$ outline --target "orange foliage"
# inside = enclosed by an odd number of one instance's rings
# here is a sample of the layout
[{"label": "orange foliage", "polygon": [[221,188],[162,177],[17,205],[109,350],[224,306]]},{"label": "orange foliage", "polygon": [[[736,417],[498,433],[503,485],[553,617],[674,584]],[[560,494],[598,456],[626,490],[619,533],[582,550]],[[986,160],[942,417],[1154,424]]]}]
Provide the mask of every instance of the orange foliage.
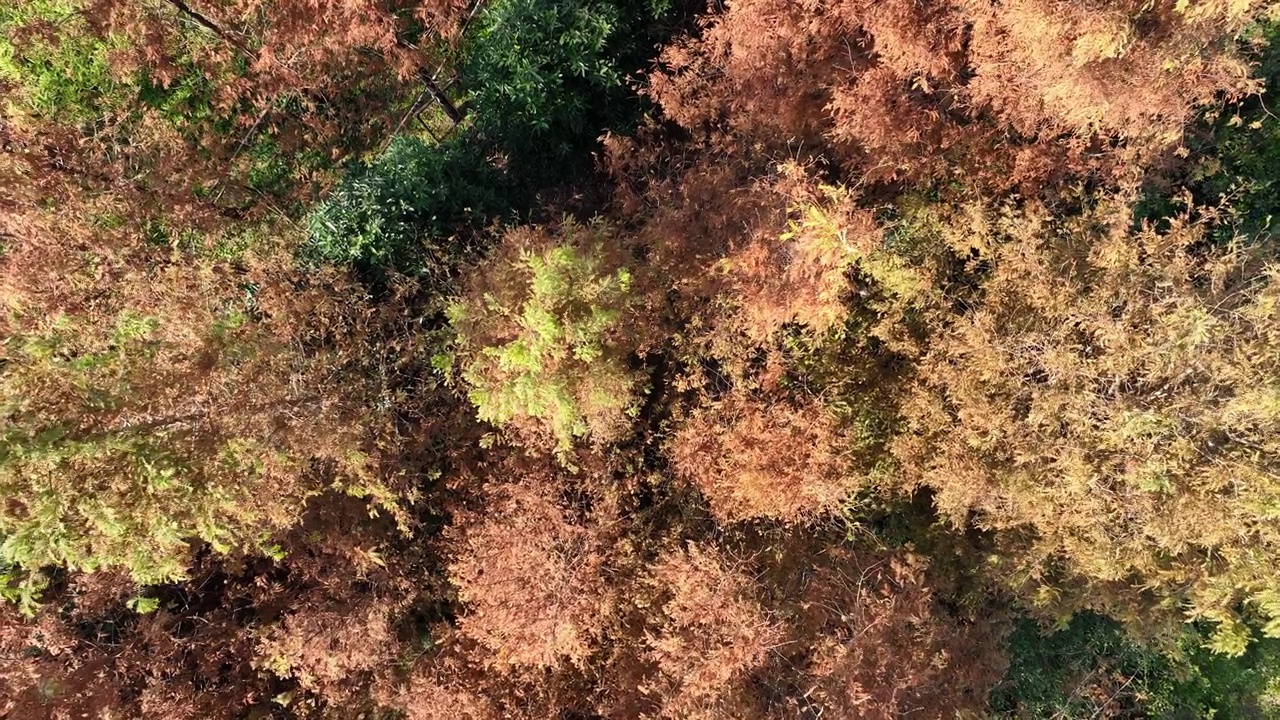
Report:
[{"label": "orange foliage", "polygon": [[[72,317],[81,333],[40,362],[5,359],[33,438],[50,426],[78,438],[170,431],[196,486],[217,491],[241,542],[182,564],[151,615],[131,611],[124,576],[77,574],[55,580],[33,621],[0,608],[0,718],[104,714],[172,719],[400,713],[408,720],[606,717],[681,719],[979,717],[1004,670],[1005,615],[968,583],[977,561],[967,538],[951,538],[964,571],[928,565],[914,550],[867,549],[824,524],[876,473],[891,468],[896,491],[922,489],[957,526],[999,530],[994,575],[1053,610],[1180,608],[1231,629],[1243,601],[1277,621],[1275,479],[1266,453],[1280,417],[1275,365],[1280,272],[1245,251],[1215,254],[1186,219],[1136,231],[1129,211],[1101,206],[1069,219],[1033,200],[939,212],[900,197],[888,226],[871,208],[893,182],[999,191],[1038,190],[1063,177],[1120,181],[1126,159],[1171,148],[1197,104],[1253,89],[1229,40],[1258,10],[1251,0],[939,0],[736,0],[665,50],[647,91],[693,140],[666,155],[609,139],[623,217],[594,225],[509,229],[448,314],[461,376],[513,445],[544,446],[560,411],[560,464],[473,442],[484,431],[455,396],[441,414],[366,376],[367,355],[431,355],[422,339],[381,351],[365,292],[338,274],[296,272],[268,250],[233,263],[145,243],[132,218],[117,230],[85,223],[165,198],[226,177],[228,146],[181,178],[196,141],[150,127],[130,160],[94,171],[106,151],[53,122],[0,128],[8,145],[0,170],[25,182],[0,189],[0,285],[9,335],[41,338]],[[411,15],[436,39],[453,40],[464,2],[230,0],[203,9],[216,37],[196,64],[215,79],[246,58],[249,73],[217,87],[217,104],[243,125],[262,122],[286,146],[322,145],[352,128],[321,110],[372,75],[382,111],[431,55],[403,41]],[[95,0],[92,27],[139,39],[117,70],[175,73],[173,21],[182,4]],[[122,399],[98,405],[66,361],[118,351],[110,325],[129,311],[161,321],[140,336],[146,353],[109,367]],[[49,474],[80,495],[150,499],[115,462]],[[400,427],[440,441],[453,464],[399,466]],[[442,319],[384,303],[415,336]],[[371,522],[368,503],[334,499],[336,489],[371,495],[395,517]],[[243,477],[220,461],[223,447],[255,448]],[[894,517],[932,542],[934,515]],[[844,173],[874,185],[844,191],[817,182]],[[123,170],[137,159],[152,171],[130,188]],[[259,536],[282,543],[272,562],[258,556]],[[706,498],[712,516],[683,504],[693,487]],[[438,472],[413,489],[381,481]],[[278,98],[300,102],[301,117],[281,117]],[[73,221],[41,210],[45,194]],[[419,530],[399,547],[382,535]],[[436,382],[415,366],[407,385]]]},{"label": "orange foliage", "polygon": [[[797,323],[819,336],[842,322],[854,290],[850,273],[859,252],[884,243],[871,211],[856,207],[851,196],[843,199],[838,233],[813,232],[804,223],[807,210],[831,194],[815,180],[821,169],[817,162],[775,161],[766,157],[742,158],[710,152],[692,161],[673,179],[656,182],[646,189],[648,206],[635,209],[641,226],[629,240],[644,254],[646,266],[660,269],[638,275],[638,290],[647,296],[650,309],[663,309],[683,320],[682,329],[698,348],[719,359],[740,363],[745,352],[772,345],[779,330]],[[633,149],[615,141],[611,159],[628,192],[638,184],[635,165],[644,163]]]},{"label": "orange foliage", "polygon": [[1098,3],[1034,0],[997,4],[976,0],[923,3],[911,2],[740,0],[707,20],[701,34],[665,49],[662,70],[651,77],[649,90],[670,118],[693,131],[729,134],[776,147],[828,146],[842,164],[873,179],[925,179],[963,175],[998,188],[1043,181],[1068,169],[1098,167],[1097,148],[1087,141],[1093,133],[1126,138],[1133,148],[1174,144],[1195,107],[1223,93],[1239,94],[1255,88],[1230,41],[1258,10],[1259,3],[1214,3],[1179,10],[1171,0],[1153,4],[1126,0]]},{"label": "orange foliage", "polygon": [[270,685],[250,666],[254,644],[248,630],[236,620],[232,607],[217,607],[216,588],[210,588],[213,608],[187,608],[189,615],[162,611],[139,617],[124,607],[120,592],[132,590],[125,578],[105,574],[87,577],[59,599],[64,618],[47,611],[34,620],[22,619],[14,606],[0,603],[0,717],[39,720],[64,720],[70,718],[128,717],[149,720],[232,720],[257,710],[255,696],[270,695]]},{"label": "orange foliage", "polygon": [[353,608],[314,610],[308,608],[286,618],[266,635],[258,650],[260,662],[278,676],[295,678],[303,689],[322,692],[330,701],[339,701],[360,687],[360,681],[391,661],[395,643],[392,621],[397,608],[395,603],[373,598],[362,598],[361,606]]},{"label": "orange foliage", "polygon": [[793,522],[809,519],[837,508],[858,485],[857,478],[851,476],[841,452],[840,436],[828,411],[813,401],[796,406],[783,401],[768,403],[735,392],[708,407],[697,409],[675,435],[669,452],[677,475],[694,484],[707,497],[716,516],[725,521],[764,517]]},{"label": "orange foliage", "polygon": [[648,657],[656,666],[656,678],[643,683],[661,705],[658,717],[681,718],[845,717],[894,718],[915,712],[927,717],[979,716],[985,709],[987,693],[1003,676],[1005,623],[998,615],[984,617],[947,610],[930,587],[936,578],[919,557],[897,552],[858,553],[827,535],[821,540],[789,539],[750,560],[736,560],[724,550],[696,545],[661,558],[651,571],[655,589],[648,633]]},{"label": "orange foliage", "polygon": [[655,627],[648,639],[651,655],[659,671],[663,718],[709,718],[742,717],[750,710],[747,685],[752,675],[769,661],[772,648],[784,640],[784,629],[760,602],[754,579],[739,565],[713,548],[694,546],[666,557],[653,570],[653,581],[664,597]]},{"label": "orange foliage", "polygon": [[847,303],[851,292],[849,273],[859,250],[881,245],[882,235],[870,210],[851,208],[842,216],[839,233],[808,232],[804,222],[794,218],[823,195],[810,177],[811,170],[793,163],[778,166],[772,201],[778,208],[785,208],[789,218],[750,236],[740,244],[735,244],[722,262],[728,287],[721,294],[738,308],[727,324],[739,327],[748,340],[761,345],[766,344],[774,333],[791,323],[800,323],[819,336],[841,322],[848,313]]},{"label": "orange foliage", "polygon": [[496,720],[502,716],[495,703],[483,695],[475,679],[467,676],[467,669],[459,664],[456,658],[444,655],[416,669],[404,686],[383,694],[379,699],[383,706],[401,709],[406,720]]},{"label": "orange foliage", "polygon": [[1003,121],[1027,135],[1049,130],[1114,132],[1125,136],[1177,142],[1194,109],[1223,93],[1240,93],[1255,88],[1248,76],[1248,66],[1232,47],[1233,39],[1263,4],[1259,2],[1197,2],[1118,0],[1102,3],[1019,0],[997,4],[968,0],[960,5],[966,19],[973,23],[969,53],[976,75],[966,86],[974,101],[986,106]]},{"label": "orange foliage", "polygon": [[988,618],[961,621],[946,614],[928,584],[924,566],[914,555],[860,558],[844,549],[829,552],[802,595],[806,636],[812,640],[806,699],[836,717],[896,718],[915,713],[925,717],[979,716],[985,708],[987,692],[1003,677],[1002,627]]},{"label": "orange foliage", "polygon": [[495,669],[489,652],[444,626],[432,627],[430,647],[414,654],[416,662],[407,676],[378,688],[374,694],[381,706],[403,712],[406,720],[542,720],[555,717],[574,717],[588,714],[588,688],[577,682],[571,669],[525,668],[525,673],[512,666]]},{"label": "orange foliage", "polygon": [[450,572],[467,610],[459,622],[462,634],[487,648],[496,664],[548,668],[566,660],[581,664],[591,652],[615,604],[614,592],[603,575],[605,537],[599,525],[574,523],[570,509],[560,506],[555,497],[556,480],[547,468],[505,468],[524,477],[491,490],[482,515],[463,520]]}]

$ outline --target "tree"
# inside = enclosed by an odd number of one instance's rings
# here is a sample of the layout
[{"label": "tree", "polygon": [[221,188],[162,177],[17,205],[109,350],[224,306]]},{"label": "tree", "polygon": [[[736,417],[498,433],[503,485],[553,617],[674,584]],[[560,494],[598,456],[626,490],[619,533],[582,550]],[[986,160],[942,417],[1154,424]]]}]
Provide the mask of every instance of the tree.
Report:
[{"label": "tree", "polygon": [[113,0],[23,0],[0,14],[0,27],[7,31],[0,57],[0,74],[13,90],[4,118],[20,138],[11,151],[24,165],[14,169],[57,188],[59,195],[112,192],[131,205],[123,219],[138,224],[158,219],[160,207],[168,225],[218,223],[263,211],[262,192],[287,200],[312,194],[318,173],[347,156],[377,145],[394,131],[399,108],[408,109],[423,71],[456,35],[467,11],[461,3],[338,2],[290,3],[231,2],[209,6],[164,0],[136,3]]},{"label": "tree", "polygon": [[1198,106],[1214,101],[1220,93],[1238,95],[1256,88],[1232,40],[1263,9],[1260,3],[1051,2],[1039,0],[993,4],[981,0],[932,3],[843,1],[830,3],[744,0],[706,17],[702,31],[667,47],[659,70],[650,76],[649,92],[672,120],[710,142],[759,142],[781,154],[793,147],[821,148],[848,172],[873,180],[919,182],[958,181],[999,191],[1021,185],[1028,192],[1078,171],[1123,176],[1137,153],[1168,150]]},{"label": "tree", "polygon": [[[1274,511],[1279,485],[1271,430],[1278,418],[1275,315],[1280,284],[1267,248],[1241,238],[1225,248],[1205,244],[1208,223],[1175,219],[1168,228],[1135,228],[1126,202],[1103,197],[1078,217],[1053,217],[1042,207],[984,209],[970,214],[956,240],[967,239],[971,261],[985,267],[977,294],[947,303],[918,369],[917,389],[904,406],[909,425],[894,447],[907,482],[932,487],[940,512],[962,524],[974,513],[980,526],[1009,533],[1003,556],[993,559],[1007,580],[1035,604],[1069,610],[1090,607],[1143,625],[1159,616],[1150,609],[1218,623],[1213,643],[1221,652],[1242,653],[1248,638],[1241,617],[1257,618],[1267,636],[1278,634]],[[1016,540],[1018,530],[1029,531],[1025,547]]]},{"label": "tree", "polygon": [[758,598],[758,590],[746,570],[716,550],[694,546],[667,556],[653,568],[653,580],[662,590],[660,615],[655,619],[656,629],[648,637],[651,655],[661,679],[661,717],[713,718],[758,716],[747,687],[753,674],[768,664],[771,648],[784,640],[784,630]]},{"label": "tree", "polygon": [[568,219],[555,235],[540,228],[519,228],[506,234],[499,249],[476,275],[476,283],[461,300],[449,309],[449,319],[457,338],[453,358],[441,358],[442,363],[456,363],[481,420],[549,437],[558,453],[566,453],[575,439],[588,436],[603,443],[620,436],[638,410],[638,377],[627,365],[628,354],[640,348],[636,337],[625,334],[633,310],[632,273],[608,244],[609,230],[604,223],[581,227]]},{"label": "tree", "polygon": [[[725,522],[763,517],[799,523],[839,509],[860,484],[843,452],[841,438],[831,414],[818,403],[790,403],[785,399],[759,400],[739,391],[695,411],[674,435],[670,453],[675,472],[695,485],[708,499],[715,514]],[[780,447],[793,448],[787,454],[778,453]]]},{"label": "tree", "polygon": [[22,591],[29,594],[40,568],[57,565],[87,571],[123,567],[141,584],[182,578],[193,539],[206,542],[219,552],[271,550],[274,535],[295,523],[306,500],[333,483],[393,508],[391,496],[363,451],[365,410],[359,385],[347,380],[343,394],[335,394],[334,373],[342,367],[341,349],[323,342],[324,324],[305,326],[298,319],[328,312],[335,288],[316,275],[311,289],[298,284],[287,268],[269,257],[243,256],[238,265],[145,248],[128,252],[127,229],[85,231],[74,216],[19,234],[3,256],[5,314],[2,432],[0,484],[10,500],[0,512],[0,559],[27,572]]},{"label": "tree", "polygon": [[459,518],[456,556],[449,573],[467,610],[459,622],[462,635],[479,642],[498,665],[549,670],[565,662],[583,666],[603,639],[603,629],[611,623],[618,588],[610,585],[603,568],[608,559],[609,533],[599,522],[575,522],[573,509],[563,507],[554,496],[558,485],[553,468],[539,467],[534,462],[510,462],[499,471],[519,478],[490,489],[482,518]]}]

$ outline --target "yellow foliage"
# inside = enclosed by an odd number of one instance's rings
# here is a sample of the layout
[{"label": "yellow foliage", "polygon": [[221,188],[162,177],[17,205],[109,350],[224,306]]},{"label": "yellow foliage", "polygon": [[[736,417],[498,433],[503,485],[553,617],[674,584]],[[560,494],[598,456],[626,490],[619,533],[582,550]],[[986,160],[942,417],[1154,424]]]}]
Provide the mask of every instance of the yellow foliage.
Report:
[{"label": "yellow foliage", "polygon": [[983,221],[966,226],[990,268],[976,296],[940,308],[916,388],[904,405],[910,428],[895,441],[905,483],[933,487],[940,511],[962,523],[974,512],[984,528],[1034,531],[1008,578],[1042,605],[1067,611],[1083,608],[1139,614],[1131,602],[1143,594],[1181,606],[1187,617],[1217,622],[1216,648],[1233,653],[1244,650],[1242,614],[1262,619],[1269,634],[1280,633],[1279,606],[1270,590],[1280,584],[1280,439],[1280,340],[1274,317],[1280,290],[1275,266],[1258,247],[1205,248],[1203,228],[1179,218],[1167,230],[1137,229],[1124,203],[1105,202],[1077,217],[1054,219],[1043,207],[988,209]]}]

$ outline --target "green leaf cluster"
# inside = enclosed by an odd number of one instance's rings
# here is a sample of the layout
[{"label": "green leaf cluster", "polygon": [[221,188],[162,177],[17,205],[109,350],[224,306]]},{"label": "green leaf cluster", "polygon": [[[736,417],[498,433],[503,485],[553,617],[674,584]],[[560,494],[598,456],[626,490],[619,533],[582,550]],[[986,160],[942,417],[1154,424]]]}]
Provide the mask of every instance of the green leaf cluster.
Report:
[{"label": "green leaf cluster", "polygon": [[631,0],[496,0],[485,5],[464,49],[459,71],[469,90],[468,101],[479,137],[505,155],[514,175],[531,188],[564,183],[606,130],[621,130],[638,118],[644,107],[642,99],[627,87],[627,76],[644,68],[663,19],[670,11],[668,3]]},{"label": "green leaf cluster", "polygon": [[574,439],[590,435],[607,440],[636,410],[634,373],[627,367],[627,352],[619,336],[632,301],[632,273],[607,257],[603,226],[585,228],[566,222],[561,245],[520,249],[515,260],[491,264],[488,277],[497,285],[450,307],[449,314],[463,361],[461,375],[480,419],[500,426],[531,419],[551,433],[560,452],[568,451]]},{"label": "green leaf cluster", "polygon": [[1272,692],[1280,685],[1280,642],[1268,639],[1255,644],[1243,657],[1226,657],[1204,650],[1205,636],[1197,626],[1188,626],[1178,638],[1166,644],[1145,644],[1131,637],[1113,620],[1091,613],[1081,613],[1064,627],[1046,634],[1038,624],[1028,620],[1019,621],[1009,640],[1010,666],[1004,681],[991,692],[992,711],[999,717],[1089,717],[1119,711],[1165,718],[1230,718],[1263,717],[1280,709]]},{"label": "green leaf cluster", "polygon": [[78,3],[71,0],[31,0],[27,2],[6,3],[0,9],[0,80],[13,84],[19,90],[6,98],[11,110],[19,110],[43,116],[59,116],[77,122],[87,122],[101,118],[106,107],[119,105],[126,89],[114,78],[109,65],[109,55],[114,48],[111,42],[103,42],[86,31]]},{"label": "green leaf cluster", "polygon": [[0,368],[0,496],[7,498],[0,510],[0,567],[7,568],[2,583],[6,596],[28,602],[42,583],[41,569],[59,567],[88,571],[122,567],[142,584],[172,581],[184,577],[192,540],[204,541],[220,552],[253,548],[265,541],[281,515],[304,500],[282,489],[279,496],[265,497],[257,490],[277,452],[250,438],[200,431],[206,420],[194,414],[154,414],[147,409],[148,381],[171,349],[159,333],[160,319],[125,311],[104,339],[87,323],[65,316],[45,329],[9,335],[4,344],[5,362]]},{"label": "green leaf cluster", "polygon": [[476,229],[501,206],[500,178],[464,138],[437,145],[415,137],[399,136],[372,162],[358,164],[327,199],[317,206],[308,218],[308,239],[301,252],[310,261],[350,266],[371,277],[383,277],[388,271],[444,279],[470,256],[471,249],[462,238],[465,229]]}]

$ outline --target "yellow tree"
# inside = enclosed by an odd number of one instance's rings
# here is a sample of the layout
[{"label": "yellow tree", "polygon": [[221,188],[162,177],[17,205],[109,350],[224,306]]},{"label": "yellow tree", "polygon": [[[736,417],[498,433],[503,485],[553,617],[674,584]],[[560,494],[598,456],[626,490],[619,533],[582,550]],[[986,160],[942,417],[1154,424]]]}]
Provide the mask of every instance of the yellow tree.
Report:
[{"label": "yellow tree", "polygon": [[1094,608],[1136,621],[1150,620],[1153,606],[1219,623],[1214,645],[1223,652],[1241,652],[1247,641],[1242,616],[1262,622],[1266,635],[1280,635],[1280,462],[1280,315],[1280,271],[1267,248],[1240,241],[1226,248],[1206,242],[1207,223],[1175,218],[1166,228],[1136,228],[1126,203],[1105,199],[1079,216],[1055,217],[1042,207],[982,209],[957,214],[939,233],[974,264],[979,290],[934,294],[939,301],[927,351],[919,362],[915,390],[903,405],[908,426],[894,447],[907,483],[932,487],[940,511],[956,520],[1002,531],[1008,553],[991,562],[1037,604],[1060,609]]},{"label": "yellow tree", "polygon": [[0,490],[7,499],[0,511],[0,564],[24,570],[17,592],[29,598],[39,583],[34,573],[47,565],[86,570],[122,567],[144,584],[182,577],[192,540],[203,540],[220,551],[268,549],[273,535],[296,522],[307,498],[332,485],[391,502],[363,452],[365,408],[362,384],[342,374],[350,347],[333,342],[360,308],[318,273],[306,284],[293,277],[280,258],[243,256],[237,264],[143,246],[118,231],[86,229],[78,217],[59,219],[35,213],[3,228],[12,237],[0,262],[3,362],[0,367]]}]

